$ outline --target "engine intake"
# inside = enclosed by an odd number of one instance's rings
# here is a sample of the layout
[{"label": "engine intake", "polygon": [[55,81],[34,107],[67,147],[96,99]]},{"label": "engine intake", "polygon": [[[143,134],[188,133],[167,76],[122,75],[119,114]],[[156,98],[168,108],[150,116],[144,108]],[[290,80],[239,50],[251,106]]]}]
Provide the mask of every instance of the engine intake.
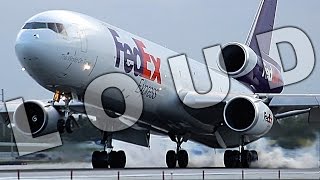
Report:
[{"label": "engine intake", "polygon": [[224,120],[228,127],[233,130],[241,133],[247,135],[252,135],[261,136],[267,133],[271,129],[273,122],[273,116],[272,112],[267,105],[263,103],[260,99],[249,97],[235,97],[228,102],[224,109]]},{"label": "engine intake", "polygon": [[31,135],[35,137],[58,131],[57,130],[57,121],[62,118],[62,117],[58,111],[52,106],[50,104],[46,104],[40,101],[27,101],[23,104],[19,105],[15,112],[13,116],[14,122],[15,127],[23,133],[29,135]]},{"label": "engine intake", "polygon": [[223,47],[219,57],[218,66],[223,72],[227,73],[233,77],[240,77],[245,75],[252,71],[257,64],[259,59],[258,57],[253,50],[249,47],[245,45],[238,43],[229,43]]}]

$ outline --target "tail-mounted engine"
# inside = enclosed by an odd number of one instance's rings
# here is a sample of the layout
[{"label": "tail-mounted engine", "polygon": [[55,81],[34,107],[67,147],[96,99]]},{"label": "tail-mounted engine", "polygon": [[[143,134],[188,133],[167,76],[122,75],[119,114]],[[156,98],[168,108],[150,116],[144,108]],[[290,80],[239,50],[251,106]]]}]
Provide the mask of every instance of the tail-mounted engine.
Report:
[{"label": "tail-mounted engine", "polygon": [[274,117],[272,112],[266,104],[259,99],[244,96],[242,97],[236,97],[230,100],[226,105],[223,112],[224,120],[227,126],[231,129],[244,135],[250,135],[261,136],[267,133],[271,128],[273,124]]},{"label": "tail-mounted engine", "polygon": [[23,133],[34,136],[35,137],[58,131],[57,130],[57,122],[59,119],[63,119],[63,116],[50,104],[46,104],[40,101],[27,101],[23,104],[19,105],[13,115],[15,127]]},{"label": "tail-mounted engine", "polygon": [[219,56],[218,65],[221,71],[225,72],[230,76],[240,81],[245,84],[249,87],[255,92],[266,93],[271,93],[269,92],[277,93],[281,92],[283,88],[283,83],[281,75],[281,69],[279,65],[273,60],[269,56],[265,55],[265,58],[269,59],[263,59],[256,54],[251,48],[243,44],[239,43],[229,43],[223,47],[221,52]]}]

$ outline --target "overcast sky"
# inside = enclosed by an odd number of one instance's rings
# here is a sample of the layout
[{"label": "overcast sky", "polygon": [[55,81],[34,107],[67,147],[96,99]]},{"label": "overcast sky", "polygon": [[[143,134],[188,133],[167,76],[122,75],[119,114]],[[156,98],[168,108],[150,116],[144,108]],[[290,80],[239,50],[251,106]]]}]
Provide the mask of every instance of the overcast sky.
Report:
[{"label": "overcast sky", "polygon": [[[71,10],[89,15],[167,47],[180,53],[187,53],[187,55],[203,62],[201,49],[207,46],[234,41],[244,42],[259,4],[259,0],[205,0],[201,1],[169,0],[159,0],[155,1],[145,0],[137,0],[131,1],[125,0],[103,1],[98,1],[78,0],[74,1],[58,0],[53,1],[37,0],[8,0],[0,7],[1,31],[0,36],[1,42],[0,46],[1,62],[0,70],[1,76],[1,83],[0,88],[6,89],[6,98],[12,98],[22,96],[28,99],[41,98],[51,98],[53,94],[40,86],[25,72],[21,72],[21,67],[15,55],[14,48],[15,39],[18,32],[28,18],[43,11],[57,9]],[[279,0],[276,22],[276,27],[291,26],[295,26],[301,28],[308,34],[312,41],[315,49],[316,55],[318,55],[320,38],[319,31],[320,1],[316,0]],[[318,82],[319,76],[318,65],[315,71],[308,79],[303,82],[290,87],[285,92],[305,93],[304,92],[320,93],[320,87]],[[291,58],[285,60],[289,68],[294,65],[294,60]]]}]

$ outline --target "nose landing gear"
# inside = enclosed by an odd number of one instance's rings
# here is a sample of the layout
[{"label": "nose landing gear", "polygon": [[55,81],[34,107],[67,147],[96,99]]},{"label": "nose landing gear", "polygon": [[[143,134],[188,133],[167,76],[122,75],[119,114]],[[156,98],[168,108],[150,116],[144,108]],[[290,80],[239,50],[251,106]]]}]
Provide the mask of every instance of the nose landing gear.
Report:
[{"label": "nose landing gear", "polygon": [[58,132],[62,134],[63,133],[66,131],[68,133],[72,133],[74,131],[74,127],[78,124],[77,123],[75,119],[71,114],[66,120],[64,119],[59,119],[57,123],[57,128]]},{"label": "nose landing gear", "polygon": [[53,102],[59,102],[62,98],[65,104],[65,105],[62,111],[63,112],[65,113],[64,118],[57,121],[57,129],[59,133],[64,133],[65,131],[68,133],[72,133],[74,129],[75,126],[79,126],[77,123],[76,119],[72,116],[72,113],[69,108],[69,104],[71,100],[72,99],[76,99],[70,94],[64,94],[64,93],[57,90],[54,95],[52,103]]}]

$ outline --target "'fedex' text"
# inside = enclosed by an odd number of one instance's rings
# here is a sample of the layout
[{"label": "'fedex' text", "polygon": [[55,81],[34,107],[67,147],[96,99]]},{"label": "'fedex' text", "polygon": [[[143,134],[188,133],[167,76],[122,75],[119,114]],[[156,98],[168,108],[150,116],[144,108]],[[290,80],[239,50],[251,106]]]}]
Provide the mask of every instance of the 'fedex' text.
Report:
[{"label": "'fedex' text", "polygon": [[[116,60],[115,67],[120,68],[120,55],[121,51],[123,53],[124,71],[127,73],[134,71],[134,75],[143,77],[152,81],[156,81],[157,83],[161,84],[160,65],[160,58],[158,58],[146,52],[146,48],[143,42],[139,40],[132,38],[136,46],[136,47],[131,48],[127,43],[124,43],[120,42],[118,38],[120,38],[118,34],[115,30],[111,29],[109,29],[113,37],[116,47]],[[148,69],[148,63],[152,63],[154,67],[154,70]]]}]

